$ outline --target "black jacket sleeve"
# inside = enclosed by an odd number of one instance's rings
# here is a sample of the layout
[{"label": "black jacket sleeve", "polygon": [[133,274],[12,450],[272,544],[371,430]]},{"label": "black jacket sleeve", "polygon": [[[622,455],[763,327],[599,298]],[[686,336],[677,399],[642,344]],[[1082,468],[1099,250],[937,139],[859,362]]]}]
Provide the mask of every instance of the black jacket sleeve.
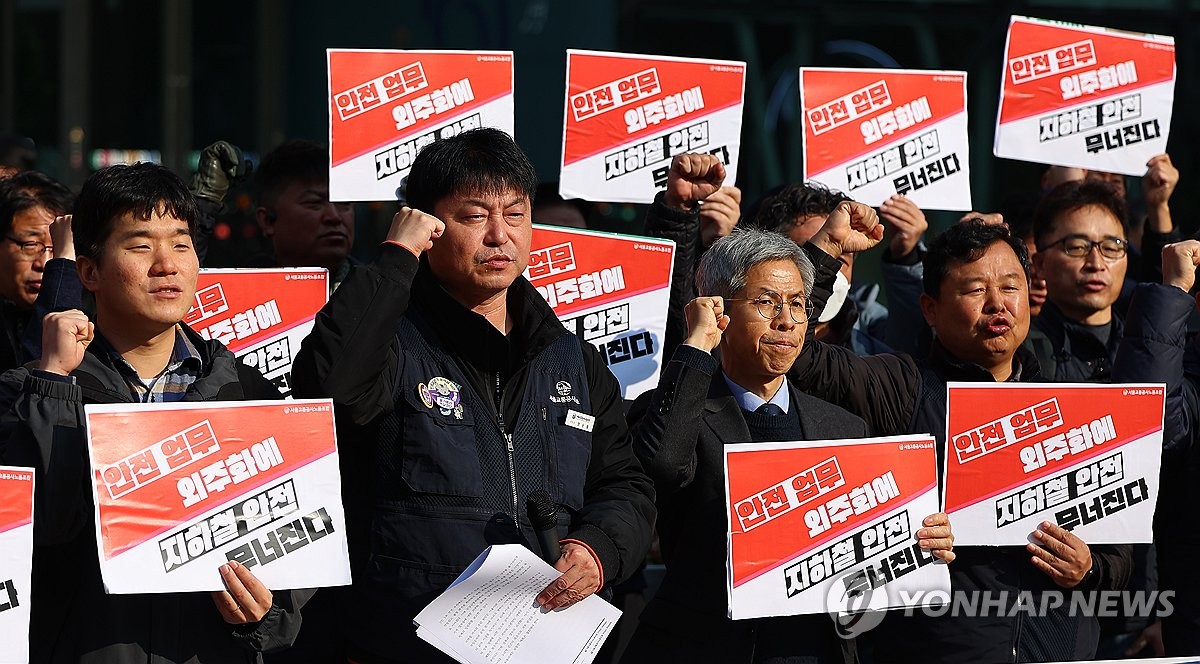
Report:
[{"label": "black jacket sleeve", "polygon": [[419,262],[411,252],[395,244],[385,243],[373,261],[354,270],[340,286],[316,317],[313,330],[305,339],[293,365],[293,388],[297,398],[332,398],[343,415],[347,415],[358,425],[366,424],[394,407],[393,395],[399,358],[396,330],[409,305],[412,284]]},{"label": "black jacket sleeve", "polygon": [[695,477],[697,462],[696,450],[705,402],[711,381],[719,363],[713,356],[697,348],[680,344],[676,349],[670,361],[663,370],[657,389],[638,398],[630,412],[635,451],[660,496],[667,496],[688,486]]},{"label": "black jacket sleeve", "polygon": [[860,357],[845,348],[808,340],[788,376],[806,393],[839,406],[864,419],[872,436],[908,434],[921,387],[920,370],[910,356],[889,354]]},{"label": "black jacket sleeve", "polygon": [[684,310],[688,302],[696,297],[695,269],[703,251],[700,238],[698,209],[688,212],[673,209],[663,204],[663,194],[659,193],[647,213],[644,232],[647,236],[674,241],[676,245],[673,263],[671,289],[669,300],[665,337],[663,345],[664,357],[671,357],[676,347],[687,337],[687,326]]},{"label": "black jacket sleeve", "polygon": [[82,308],[82,286],[79,279],[75,261],[63,258],[57,258],[46,262],[43,273],[42,286],[33,306],[34,310],[24,331],[21,343],[21,363],[40,358],[42,347],[42,322],[45,314]]},{"label": "black jacket sleeve", "polygon": [[1124,333],[1114,361],[1113,381],[1117,383],[1165,383],[1167,387],[1163,440],[1163,464],[1185,462],[1200,413],[1200,403],[1195,385],[1184,377],[1184,357],[1186,350],[1187,322],[1195,302],[1191,296],[1176,287],[1144,282],[1136,287],[1124,325]]},{"label": "black jacket sleeve", "polygon": [[1118,545],[1113,544],[1105,545],[1089,545],[1092,558],[1094,574],[1080,584],[1078,590],[1124,590],[1128,585],[1133,572],[1133,546],[1128,544]]},{"label": "black jacket sleeve", "polygon": [[36,480],[34,504],[35,520],[35,543],[39,546],[67,542],[75,538],[90,521],[90,465],[86,446],[82,392],[79,386],[68,380],[52,380],[22,367],[6,372],[0,379],[0,464],[34,468]]},{"label": "black jacket sleeve", "polygon": [[1160,233],[1147,227],[1144,231],[1140,251],[1140,268],[1139,281],[1158,283],[1162,282],[1162,249],[1168,244],[1181,241],[1183,237],[1178,227],[1174,227],[1166,233]]}]

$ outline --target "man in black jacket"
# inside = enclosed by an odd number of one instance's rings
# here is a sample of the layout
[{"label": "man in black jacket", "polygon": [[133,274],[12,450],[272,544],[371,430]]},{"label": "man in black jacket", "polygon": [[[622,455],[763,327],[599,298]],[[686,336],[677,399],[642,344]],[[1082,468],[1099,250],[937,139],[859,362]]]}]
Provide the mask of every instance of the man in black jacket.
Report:
[{"label": "man in black jacket", "polygon": [[[62,184],[37,171],[26,171],[6,180],[0,180],[0,256],[0,371],[7,371],[32,358],[23,343],[28,323],[34,315],[34,303],[42,288],[52,255],[56,256],[51,226],[56,217],[67,214],[71,205],[71,192]],[[71,285],[78,294],[78,282],[72,273]],[[74,306],[78,306],[77,296]]]},{"label": "man in black jacket", "polygon": [[299,608],[307,592],[272,593],[246,568],[233,562],[218,569],[227,592],[107,595],[100,581],[83,405],[101,403],[261,399],[279,395],[264,377],[239,362],[221,343],[205,340],[181,322],[194,299],[198,263],[191,239],[197,216],[195,202],[180,179],[158,165],[142,164],[103,169],[88,179],[76,203],[73,219],[81,283],[96,296],[96,323],[78,310],[50,313],[44,319],[41,357],[36,369],[20,367],[0,377],[0,462],[36,468],[33,597],[30,634],[32,662],[96,663],[142,661],[205,663],[257,660],[260,652],[289,646],[299,629]]},{"label": "man in black jacket", "polygon": [[1038,250],[1034,258],[1038,274],[1045,279],[1048,292],[1047,301],[1034,323],[1026,344],[1036,356],[1045,378],[1058,382],[1111,382],[1112,366],[1122,331],[1122,324],[1113,307],[1121,293],[1128,266],[1128,245],[1125,228],[1126,206],[1118,191],[1109,184],[1098,180],[1064,182],[1048,192],[1037,207],[1034,218],[1034,237]]},{"label": "man in black jacket", "polygon": [[[922,312],[936,335],[929,358],[922,364],[905,355],[857,357],[845,349],[818,343],[807,343],[791,374],[800,388],[865,418],[873,435],[928,433],[936,437],[939,460],[945,455],[946,381],[1039,382],[1037,359],[1020,347],[1029,329],[1028,294],[1029,258],[1023,242],[1011,236],[1006,227],[973,219],[951,227],[931,244],[925,262]],[[1036,543],[1021,547],[960,547],[951,571],[954,593],[976,591],[1007,592],[1007,606],[987,617],[889,617],[871,636],[872,641],[886,645],[875,661],[977,662],[1060,661],[1091,658],[1095,652],[1099,629],[1096,619],[1055,614],[1033,619],[1009,613],[1018,591],[1038,592],[1057,588],[1087,590],[1124,588],[1128,578],[1131,554],[1128,546],[1091,546],[1049,522],[1031,536]],[[807,247],[818,266],[818,281],[829,278],[840,263],[831,257],[843,251],[841,237],[860,239],[852,227],[853,203],[834,214]]]},{"label": "man in black jacket", "polygon": [[[638,398],[631,412],[636,451],[656,485],[660,507],[660,534],[667,573],[658,592],[646,608],[623,660],[629,662],[677,661],[734,664],[803,662],[817,664],[854,661],[852,643],[839,639],[828,616],[816,615],[731,621],[725,588],[727,550],[724,455],[727,446],[748,442],[816,440],[866,436],[865,422],[845,411],[788,386],[785,375],[801,349],[809,319],[807,292],[814,275],[811,262],[794,242],[776,233],[747,228],[715,242],[704,256],[697,272],[697,287],[703,295],[686,305],[689,333],[668,364],[656,389]],[[950,529],[944,513],[927,516],[917,536],[936,558],[952,561]],[[720,360],[710,353],[720,345]]]},{"label": "man in black jacket", "polygon": [[563,574],[536,597],[547,610],[567,606],[634,573],[649,547],[654,513],[652,488],[631,450],[618,384],[593,347],[566,331],[539,293],[521,276],[527,265],[532,230],[529,212],[537,181],[532,164],[510,137],[496,129],[478,129],[433,144],[418,154],[407,182],[408,206],[397,214],[376,259],[351,273],[317,317],[313,333],[306,339],[293,369],[297,396],[332,396],[342,424],[341,450],[353,482],[347,504],[352,557],[354,619],[347,629],[351,657],[357,662],[449,661],[416,637],[410,619],[445,588],[489,544],[534,542],[525,507],[528,494],[545,489],[557,505],[562,553],[555,566]]},{"label": "man in black jacket", "polygon": [[1160,491],[1154,526],[1160,590],[1175,592],[1172,614],[1161,618],[1163,647],[1167,656],[1200,656],[1200,577],[1193,566],[1200,552],[1200,535],[1195,526],[1194,498],[1196,481],[1200,474],[1200,425],[1200,364],[1200,337],[1189,342],[1186,327],[1197,301],[1190,294],[1196,283],[1196,267],[1200,260],[1200,241],[1192,240],[1167,245],[1162,251],[1163,284],[1140,283],[1132,296],[1113,377],[1118,382],[1162,382],[1167,384]]}]

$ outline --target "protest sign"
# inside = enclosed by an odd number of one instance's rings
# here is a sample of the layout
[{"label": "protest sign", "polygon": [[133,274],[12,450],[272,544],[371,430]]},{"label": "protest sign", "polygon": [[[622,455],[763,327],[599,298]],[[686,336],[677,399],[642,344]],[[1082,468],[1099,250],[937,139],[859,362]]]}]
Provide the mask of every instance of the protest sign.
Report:
[{"label": "protest sign", "polygon": [[656,386],[663,359],[663,344],[675,246],[671,241],[535,225],[526,277],[546,300],[569,331],[597,347],[602,358],[621,384],[623,398],[631,399]]},{"label": "protest sign", "polygon": [[329,400],[85,405],[100,567],[107,592],[117,594],[224,590],[218,568],[227,561],[239,561],[272,590],[349,584],[350,580],[332,406]]},{"label": "protest sign", "polygon": [[949,383],[947,447],[945,474],[946,508],[953,525],[957,545],[1024,545],[1042,521],[1053,522],[1091,544],[1108,543],[1149,543],[1152,539],[1151,523],[1158,494],[1165,396],[1163,385],[1058,384],[1041,386],[1007,384]]},{"label": "protest sign", "polygon": [[735,183],[739,153],[745,71],[744,62],[568,50],[565,113],[560,192],[563,198],[616,202],[649,203],[665,186],[672,157],[681,153],[700,152],[717,155],[726,166],[726,184]]},{"label": "protest sign", "polygon": [[971,210],[965,72],[871,69],[800,68],[800,91],[804,133],[804,176],[874,207],[899,192],[924,209]]},{"label": "protest sign", "polygon": [[336,201],[375,200],[395,200],[418,152],[430,143],[472,128],[493,127],[514,134],[513,79],[513,56],[511,51],[422,51],[329,49],[327,53],[330,113],[330,199]]},{"label": "protest sign", "polygon": [[994,152],[999,157],[1139,176],[1145,174],[1147,160],[1165,151],[1171,122],[1175,76],[1174,38],[1012,16],[1005,49]]},{"label": "protest sign", "polygon": [[916,534],[924,518],[939,511],[934,441],[925,435],[847,440],[727,445],[724,449],[729,527],[729,616],[736,619],[899,607],[924,602],[932,590],[950,591],[947,567],[918,545]]},{"label": "protest sign", "polygon": [[[31,598],[30,594],[33,550],[33,518],[34,472],[31,468],[0,466],[0,635],[0,662],[29,662],[29,627]],[[43,598],[49,603],[54,598]]]},{"label": "protest sign", "polygon": [[274,268],[270,269],[202,269],[198,277],[195,301],[183,320],[203,337],[223,342],[243,363],[256,369],[275,384],[284,396],[292,394],[291,369],[293,357],[299,351],[302,340],[311,332],[316,314],[328,300],[328,272],[323,268]]}]

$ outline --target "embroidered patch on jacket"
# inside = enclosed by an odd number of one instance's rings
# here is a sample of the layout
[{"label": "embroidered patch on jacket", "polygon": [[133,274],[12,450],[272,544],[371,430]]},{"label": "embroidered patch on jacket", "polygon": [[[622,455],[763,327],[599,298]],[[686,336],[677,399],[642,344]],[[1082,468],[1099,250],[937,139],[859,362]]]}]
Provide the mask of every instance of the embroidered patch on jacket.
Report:
[{"label": "embroidered patch on jacket", "polygon": [[417,387],[418,394],[427,408],[437,408],[442,415],[447,416],[453,414],[455,419],[463,420],[463,408],[461,402],[461,386],[443,377],[438,376],[431,379],[426,383],[420,383]]}]

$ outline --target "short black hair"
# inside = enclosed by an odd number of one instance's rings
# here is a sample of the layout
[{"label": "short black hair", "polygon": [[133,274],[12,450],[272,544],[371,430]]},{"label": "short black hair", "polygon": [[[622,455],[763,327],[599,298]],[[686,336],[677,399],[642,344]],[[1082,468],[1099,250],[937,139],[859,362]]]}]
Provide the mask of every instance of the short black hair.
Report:
[{"label": "short black hair", "polygon": [[1079,181],[1068,181],[1058,185],[1045,194],[1035,210],[1033,228],[1036,247],[1043,248],[1055,232],[1058,219],[1063,215],[1086,207],[1095,206],[1110,212],[1120,224],[1123,234],[1128,235],[1126,220],[1127,214],[1126,203],[1114,186],[1104,180],[1086,180]]},{"label": "short black hair", "polygon": [[294,139],[282,144],[264,156],[254,176],[256,200],[260,206],[273,207],[280,193],[293,183],[327,182],[329,177],[329,155],[326,146],[308,140]]},{"label": "short black hair", "polygon": [[787,235],[791,232],[797,217],[815,215],[827,217],[843,202],[851,200],[847,195],[815,182],[791,183],[770,191],[751,206],[746,215],[746,220],[751,227]]},{"label": "short black hair", "polygon": [[12,177],[0,181],[0,234],[10,234],[13,219],[17,214],[31,208],[39,206],[56,216],[68,214],[73,204],[73,195],[64,184],[38,171],[24,171]]},{"label": "short black hair", "polygon": [[72,229],[77,250],[80,255],[99,263],[105,243],[111,233],[116,219],[127,214],[132,214],[139,219],[148,220],[156,212],[161,211],[187,223],[189,231],[195,235],[199,212],[194,198],[181,178],[165,167],[151,163],[138,163],[131,165],[117,165],[104,168],[91,175],[85,182],[75,202],[72,223]]},{"label": "short black hair", "polygon": [[926,294],[936,299],[940,296],[940,288],[954,263],[969,263],[980,259],[990,246],[998,242],[1006,244],[1013,249],[1021,265],[1027,281],[1030,275],[1030,259],[1027,247],[1022,239],[1014,236],[1005,224],[990,224],[977,216],[951,226],[931,242],[924,260],[923,289]]},{"label": "short black hair", "polygon": [[406,201],[409,206],[433,214],[435,205],[447,196],[467,193],[496,194],[512,189],[529,197],[531,203],[535,200],[538,180],[533,164],[511,137],[503,131],[492,128],[480,128],[466,131],[449,138],[437,141],[424,148],[416,157],[406,183]]}]

